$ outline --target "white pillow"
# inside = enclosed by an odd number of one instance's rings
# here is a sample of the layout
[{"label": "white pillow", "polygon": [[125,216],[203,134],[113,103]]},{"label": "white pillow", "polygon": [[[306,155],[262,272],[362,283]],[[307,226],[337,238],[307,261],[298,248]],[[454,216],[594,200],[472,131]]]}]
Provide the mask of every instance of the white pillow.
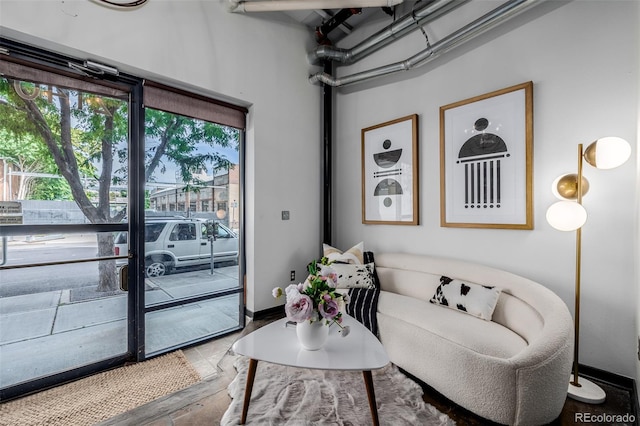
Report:
[{"label": "white pillow", "polygon": [[370,263],[362,265],[334,263],[329,266],[336,272],[337,278],[336,288],[344,289],[357,288],[375,288],[374,277],[373,279],[374,263]]},{"label": "white pillow", "polygon": [[440,277],[440,284],[430,302],[466,313],[488,321],[492,320],[491,319],[501,292],[501,289],[494,287],[481,285],[469,282],[464,282],[444,276]]},{"label": "white pillow", "polygon": [[362,265],[364,262],[364,245],[362,241],[348,250],[343,252],[327,244],[323,244],[323,256],[334,262],[345,263],[357,264]]}]

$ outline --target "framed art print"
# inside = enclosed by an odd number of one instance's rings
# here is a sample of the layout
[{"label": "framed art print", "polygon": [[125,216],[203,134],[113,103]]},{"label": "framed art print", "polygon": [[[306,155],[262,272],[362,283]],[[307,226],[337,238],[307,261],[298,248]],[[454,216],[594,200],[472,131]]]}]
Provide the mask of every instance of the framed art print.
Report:
[{"label": "framed art print", "polygon": [[518,85],[440,107],[441,226],[448,227],[523,229],[533,229],[532,194],[533,82]]},{"label": "framed art print", "polygon": [[362,129],[362,222],[366,224],[385,224],[418,225],[418,114],[411,115]]}]

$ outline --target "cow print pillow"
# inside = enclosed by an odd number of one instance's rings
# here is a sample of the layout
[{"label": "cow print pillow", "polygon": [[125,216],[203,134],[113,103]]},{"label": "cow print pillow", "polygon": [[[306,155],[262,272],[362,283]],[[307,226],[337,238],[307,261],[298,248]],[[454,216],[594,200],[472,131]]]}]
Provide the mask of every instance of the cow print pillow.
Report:
[{"label": "cow print pillow", "polygon": [[329,266],[336,272],[337,278],[336,288],[348,289],[355,288],[375,288],[374,277],[374,263],[369,263],[361,265],[333,263]]},{"label": "cow print pillow", "polygon": [[458,310],[485,320],[490,321],[501,291],[499,288],[481,285],[469,282],[464,282],[444,276],[440,277],[440,284],[430,302],[436,304]]}]

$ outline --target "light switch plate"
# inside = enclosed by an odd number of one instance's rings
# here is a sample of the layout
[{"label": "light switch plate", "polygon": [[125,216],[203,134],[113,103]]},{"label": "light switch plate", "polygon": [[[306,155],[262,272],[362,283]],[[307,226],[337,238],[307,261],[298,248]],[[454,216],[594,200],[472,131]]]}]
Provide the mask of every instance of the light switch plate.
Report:
[{"label": "light switch plate", "polygon": [[281,212],[282,218],[282,220],[289,220],[290,218],[290,212],[288,211],[283,211]]}]

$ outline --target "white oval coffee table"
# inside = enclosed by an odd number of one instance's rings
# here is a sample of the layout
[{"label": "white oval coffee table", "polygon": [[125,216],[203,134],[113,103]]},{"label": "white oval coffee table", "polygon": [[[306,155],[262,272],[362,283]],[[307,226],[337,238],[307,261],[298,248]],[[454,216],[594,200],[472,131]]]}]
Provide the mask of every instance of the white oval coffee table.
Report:
[{"label": "white oval coffee table", "polygon": [[343,314],[343,325],[351,328],[347,337],[342,336],[337,325],[331,326],[328,340],[322,349],[315,351],[309,351],[302,348],[297,338],[295,325],[287,325],[287,319],[283,318],[260,328],[235,342],[232,348],[234,352],[249,358],[246,387],[240,424],[245,424],[258,361],[264,361],[276,364],[301,368],[349,371],[362,371],[373,423],[377,426],[379,423],[371,370],[381,369],[389,363],[389,359],[380,341],[365,327],[351,316]]}]

